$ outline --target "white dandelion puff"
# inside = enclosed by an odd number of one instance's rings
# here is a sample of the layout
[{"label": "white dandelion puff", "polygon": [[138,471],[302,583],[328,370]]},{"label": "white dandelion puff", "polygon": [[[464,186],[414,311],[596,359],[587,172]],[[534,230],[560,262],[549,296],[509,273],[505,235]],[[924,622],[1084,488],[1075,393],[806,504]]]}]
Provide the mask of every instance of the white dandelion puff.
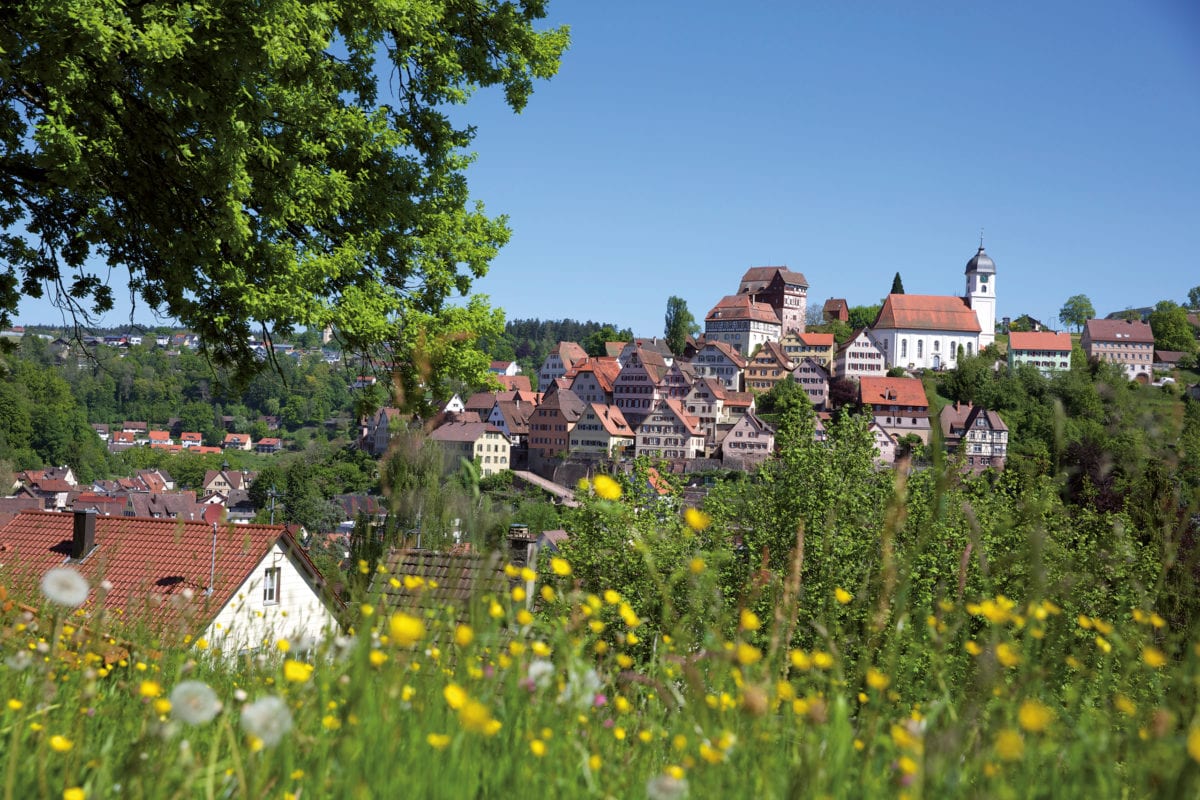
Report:
[{"label": "white dandelion puff", "polygon": [[545,689],[551,684],[555,671],[554,665],[550,661],[542,659],[534,659],[529,665],[527,673],[528,678],[538,689]]},{"label": "white dandelion puff", "polygon": [[268,696],[255,701],[243,707],[241,714],[241,725],[246,732],[260,740],[267,747],[277,745],[292,728],[292,715],[285,701],[277,696]]},{"label": "white dandelion puff", "polygon": [[223,706],[213,690],[201,681],[188,680],[180,683],[172,690],[170,698],[172,714],[184,722],[193,725],[206,724],[216,717]]},{"label": "white dandelion puff", "polygon": [[86,579],[77,571],[69,567],[57,567],[46,572],[41,581],[41,589],[46,598],[57,605],[74,608],[81,606],[87,599],[90,588]]},{"label": "white dandelion puff", "polygon": [[689,788],[687,779],[663,773],[653,777],[646,784],[646,794],[649,800],[683,800],[688,796]]}]

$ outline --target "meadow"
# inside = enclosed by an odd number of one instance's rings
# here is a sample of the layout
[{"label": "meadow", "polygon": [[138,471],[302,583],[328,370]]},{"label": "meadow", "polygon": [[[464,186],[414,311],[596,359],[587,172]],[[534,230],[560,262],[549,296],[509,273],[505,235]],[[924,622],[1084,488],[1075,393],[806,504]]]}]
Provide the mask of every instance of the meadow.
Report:
[{"label": "meadow", "polygon": [[[721,797],[1195,797],[1200,789],[1200,643],[1192,630],[1175,630],[1154,607],[1135,605],[1103,617],[1072,609],[1072,597],[977,594],[953,586],[931,603],[912,590],[908,556],[884,545],[874,588],[844,586],[807,591],[802,529],[769,603],[728,603],[719,566],[701,545],[712,521],[707,512],[681,508],[673,535],[689,553],[644,590],[663,594],[658,617],[647,616],[645,599],[601,585],[585,586],[569,556],[542,557],[537,570],[509,565],[510,592],[475,597],[467,607],[424,610],[387,606],[379,592],[355,599],[344,630],[319,643],[278,640],[254,654],[233,656],[200,639],[172,649],[137,640],[124,652],[116,632],[87,627],[73,597],[48,596],[35,614],[6,597],[0,602],[0,778],[4,798],[204,798]],[[621,486],[599,479],[584,511],[612,521],[627,512]],[[376,566],[374,588],[400,584],[417,594],[427,587],[418,575],[389,575]],[[625,558],[650,561],[655,551],[633,535]]]}]

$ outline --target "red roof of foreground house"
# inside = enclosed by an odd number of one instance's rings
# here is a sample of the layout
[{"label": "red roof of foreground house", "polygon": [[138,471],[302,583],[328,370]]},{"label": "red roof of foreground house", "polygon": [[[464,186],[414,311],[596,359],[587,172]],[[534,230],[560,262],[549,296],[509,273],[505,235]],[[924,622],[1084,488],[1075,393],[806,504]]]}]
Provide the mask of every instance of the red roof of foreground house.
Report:
[{"label": "red roof of foreground house", "polygon": [[928,407],[928,402],[922,382],[915,378],[891,377],[861,377],[860,382],[860,400],[862,404],[869,404],[877,406],[890,405],[921,407]]},{"label": "red roof of foreground house", "polygon": [[1039,332],[1023,332],[1011,331],[1009,335],[1009,350],[1018,350],[1063,351],[1069,352],[1072,348],[1072,340],[1069,333]]},{"label": "red roof of foreground house", "polygon": [[[235,594],[277,542],[293,555],[301,569],[309,573],[318,587],[325,579],[282,526],[260,525],[213,526],[202,521],[90,515],[95,523],[94,547],[79,559],[71,558],[76,513],[22,512],[0,531],[0,579],[32,605],[41,596],[37,586],[43,574],[52,567],[71,566],[83,575],[93,587],[85,608],[100,602],[107,611],[123,610],[121,615],[128,624],[146,623],[161,633],[201,631]],[[113,587],[103,594],[97,587],[105,580]]]},{"label": "red roof of foreground house", "polygon": [[953,331],[971,333],[979,333],[981,329],[976,313],[960,297],[902,294],[889,294],[873,327],[877,329],[907,329]]}]

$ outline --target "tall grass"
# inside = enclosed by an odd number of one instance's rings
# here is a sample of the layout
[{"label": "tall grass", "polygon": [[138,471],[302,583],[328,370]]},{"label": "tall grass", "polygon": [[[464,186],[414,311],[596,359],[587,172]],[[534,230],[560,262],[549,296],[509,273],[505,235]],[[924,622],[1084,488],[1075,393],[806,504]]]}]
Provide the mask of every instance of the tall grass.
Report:
[{"label": "tall grass", "polygon": [[[566,560],[546,560],[537,575],[511,568],[511,593],[473,598],[474,609],[387,608],[378,594],[356,600],[354,626],[304,654],[285,640],[266,652],[236,656],[196,643],[159,652],[147,641],[112,663],[103,660],[115,632],[84,629],[77,614],[47,605],[35,616],[6,599],[0,623],[0,782],[5,800],[18,798],[553,797],[1195,797],[1200,790],[1200,645],[1192,631],[1172,631],[1154,608],[1131,608],[1121,618],[1067,617],[1065,597],[948,597],[917,609],[911,590],[915,568],[888,545],[901,522],[899,512],[887,516],[872,597],[845,586],[801,608],[806,557],[801,529],[770,617],[723,609],[715,573],[704,552],[646,590],[664,592],[668,618],[643,621],[617,592],[578,585]],[[222,707],[205,722],[177,688],[186,680],[211,686]],[[801,651],[792,646],[798,626],[817,633],[818,645]],[[271,696],[283,700],[278,709],[257,703]],[[376,585],[405,577],[379,574]]]}]

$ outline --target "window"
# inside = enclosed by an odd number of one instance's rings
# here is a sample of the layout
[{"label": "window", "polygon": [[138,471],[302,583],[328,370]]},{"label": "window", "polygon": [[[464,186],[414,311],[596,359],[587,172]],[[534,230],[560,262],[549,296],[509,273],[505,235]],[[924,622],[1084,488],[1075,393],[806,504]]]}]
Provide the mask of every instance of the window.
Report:
[{"label": "window", "polygon": [[916,356],[919,360],[923,355],[923,340],[917,340],[916,349]]},{"label": "window", "polygon": [[903,338],[900,342],[900,358],[907,358],[907,340]]},{"label": "window", "polygon": [[278,567],[270,567],[265,570],[263,599],[264,605],[271,605],[279,603],[280,595],[280,589],[281,569]]}]

